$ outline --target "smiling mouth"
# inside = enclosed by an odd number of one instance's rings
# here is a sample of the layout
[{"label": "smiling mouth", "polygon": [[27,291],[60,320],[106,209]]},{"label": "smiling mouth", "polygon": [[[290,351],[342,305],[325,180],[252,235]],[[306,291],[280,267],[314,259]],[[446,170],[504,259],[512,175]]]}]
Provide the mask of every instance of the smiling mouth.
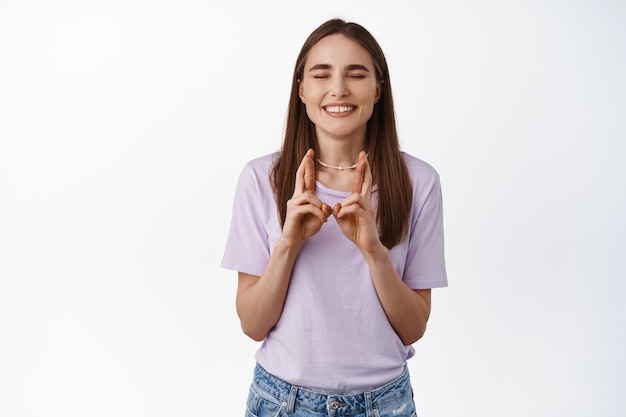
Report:
[{"label": "smiling mouth", "polygon": [[327,112],[337,114],[343,113],[347,113],[352,111],[356,108],[353,106],[325,106],[324,108]]}]

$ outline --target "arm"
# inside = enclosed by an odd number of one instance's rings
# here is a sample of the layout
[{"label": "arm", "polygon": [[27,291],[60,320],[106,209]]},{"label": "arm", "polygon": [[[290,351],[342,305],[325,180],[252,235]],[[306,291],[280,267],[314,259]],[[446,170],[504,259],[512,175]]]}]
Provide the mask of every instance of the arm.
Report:
[{"label": "arm", "polygon": [[236,300],[236,308],[243,332],[256,341],[262,341],[280,318],[286,297],[294,262],[299,252],[300,247],[290,247],[284,242],[279,239],[274,246],[273,252],[267,267],[261,277],[239,272]]},{"label": "arm", "polygon": [[430,313],[431,305],[431,289],[414,290],[407,286],[398,275],[390,259],[388,250],[380,241],[375,216],[375,211],[371,204],[371,196],[372,178],[370,169],[364,152],[362,152],[356,169],[352,195],[333,208],[333,214],[345,235],[359,248],[369,266],[371,276],[378,298],[391,325],[405,345],[413,344],[423,336]]},{"label": "arm", "polygon": [[297,171],[294,194],[287,204],[287,213],[281,236],[275,243],[268,263],[261,277],[239,272],[236,306],[242,329],[246,335],[257,341],[263,340],[280,318],[286,298],[293,267],[300,250],[308,238],[318,232],[327,219],[331,212],[330,207],[318,199],[315,194],[315,175],[313,159],[313,151],[309,150],[303,159]]},{"label": "arm", "polygon": [[401,280],[392,264],[388,254],[388,250],[381,244],[377,250],[369,253],[363,253],[370,269],[373,282],[379,299],[389,322],[404,344],[409,345],[417,341],[424,335],[431,308],[431,289],[412,290]]}]

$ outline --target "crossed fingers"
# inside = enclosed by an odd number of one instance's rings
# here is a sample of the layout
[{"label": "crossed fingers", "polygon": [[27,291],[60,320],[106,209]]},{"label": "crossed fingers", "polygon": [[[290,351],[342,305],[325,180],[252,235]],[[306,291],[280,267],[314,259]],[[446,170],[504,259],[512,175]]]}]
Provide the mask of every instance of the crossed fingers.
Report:
[{"label": "crossed fingers", "polygon": [[370,206],[370,204],[372,185],[372,176],[370,167],[365,152],[361,151],[359,155],[359,160],[355,172],[352,187],[352,194],[345,199],[335,207],[336,214],[339,214],[340,210],[349,206],[356,205],[351,211],[352,212],[359,206],[367,211]]},{"label": "crossed fingers", "polygon": [[371,203],[372,176],[366,154],[362,151],[359,155],[359,161],[355,173],[352,188],[352,194],[341,202],[336,204],[333,209],[333,213],[344,234],[360,248],[364,250],[369,250],[379,244],[379,239],[375,216],[375,211]]},{"label": "crossed fingers", "polygon": [[331,214],[331,208],[320,200],[315,193],[315,185],[316,181],[315,172],[315,168],[313,160],[314,151],[310,148],[303,158],[296,172],[294,191],[292,198],[288,202],[288,221],[285,222],[286,226],[283,230],[294,231],[293,226],[300,230],[298,234],[302,240],[316,233]]},{"label": "crossed fingers", "polygon": [[359,159],[354,178],[353,183],[352,192],[359,194],[364,197],[369,201],[370,196],[371,196],[372,178],[371,170],[367,158],[367,156],[363,150],[359,154]]},{"label": "crossed fingers", "polygon": [[296,179],[294,191],[294,196],[308,192],[306,191],[314,192],[315,188],[315,169],[313,159],[314,152],[313,149],[309,149],[302,160],[296,173]]}]

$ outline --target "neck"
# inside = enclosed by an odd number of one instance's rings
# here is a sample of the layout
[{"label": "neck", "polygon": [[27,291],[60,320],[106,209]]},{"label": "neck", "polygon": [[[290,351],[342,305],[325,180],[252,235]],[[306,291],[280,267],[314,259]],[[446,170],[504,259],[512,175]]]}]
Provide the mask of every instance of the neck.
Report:
[{"label": "neck", "polygon": [[318,145],[318,149],[316,156],[317,161],[321,167],[340,171],[345,170],[350,170],[356,168],[360,151],[364,150],[364,134],[357,137],[333,137],[326,135],[318,135],[317,139]]}]

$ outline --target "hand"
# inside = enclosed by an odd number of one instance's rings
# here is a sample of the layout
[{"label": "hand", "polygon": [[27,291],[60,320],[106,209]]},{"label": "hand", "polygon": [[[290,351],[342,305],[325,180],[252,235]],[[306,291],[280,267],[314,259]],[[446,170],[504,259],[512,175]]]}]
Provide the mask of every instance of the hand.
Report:
[{"label": "hand", "polygon": [[346,237],[352,241],[361,250],[367,252],[371,252],[381,245],[376,220],[375,211],[371,203],[372,176],[366,154],[362,151],[359,155],[359,161],[355,172],[352,190],[352,194],[341,202],[336,204],[333,209],[333,214]]},{"label": "hand", "polygon": [[287,203],[286,219],[283,226],[282,237],[291,245],[298,245],[303,243],[308,238],[318,232],[331,214],[332,210],[327,204],[322,202],[315,194],[315,170],[313,158],[314,154],[313,150],[309,149],[303,159],[296,173],[296,179],[294,192],[291,199]]}]

